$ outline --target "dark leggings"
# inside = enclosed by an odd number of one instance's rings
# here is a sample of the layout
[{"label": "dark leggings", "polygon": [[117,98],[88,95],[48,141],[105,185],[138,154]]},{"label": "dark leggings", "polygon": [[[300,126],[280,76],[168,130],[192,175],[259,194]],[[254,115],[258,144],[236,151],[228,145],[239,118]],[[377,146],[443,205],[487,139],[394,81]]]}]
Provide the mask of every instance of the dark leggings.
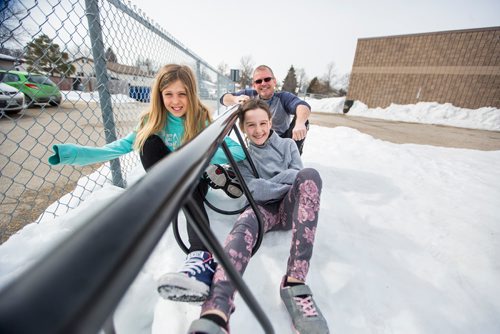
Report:
[{"label": "dark leggings", "polygon": [[[298,172],[296,179],[288,192],[281,201],[258,206],[265,225],[264,232],[283,230],[292,230],[292,236],[287,266],[286,275],[305,282],[309,269],[309,265],[312,254],[319,214],[322,185],[321,177],[315,169],[305,168]],[[248,208],[238,218],[225,242],[224,251],[238,272],[243,275],[251,257],[251,253],[257,239],[259,230],[257,218],[252,208]],[[202,306],[202,314],[208,311],[216,309],[224,313],[228,319],[234,309],[234,300],[235,288],[222,266],[218,266],[213,279],[209,297]]]},{"label": "dark leggings", "polygon": [[[293,133],[293,129],[295,126],[297,116],[295,115],[287,131],[281,135],[280,136],[280,137],[285,138],[291,138],[292,140]],[[303,147],[305,139],[304,137],[304,139],[296,141],[295,142],[298,148],[300,155],[302,155]],[[307,131],[309,128],[309,121],[307,120],[305,124]]]},{"label": "dark leggings", "polygon": [[[170,154],[171,152],[164,143],[161,138],[155,135],[151,135],[146,141],[140,154],[140,159],[145,170],[147,171],[160,160]],[[208,217],[204,205],[204,199],[208,190],[208,185],[205,181],[200,181],[192,194],[193,199],[198,206],[208,222]],[[190,245],[189,251],[207,251],[207,249],[192,228],[190,223],[188,221],[187,228],[187,232]]]}]

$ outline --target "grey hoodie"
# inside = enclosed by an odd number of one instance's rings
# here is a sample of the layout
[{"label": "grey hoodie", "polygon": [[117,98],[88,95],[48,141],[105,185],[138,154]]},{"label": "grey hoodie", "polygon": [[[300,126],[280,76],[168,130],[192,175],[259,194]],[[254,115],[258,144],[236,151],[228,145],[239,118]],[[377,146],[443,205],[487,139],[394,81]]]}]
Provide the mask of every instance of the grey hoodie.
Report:
[{"label": "grey hoodie", "polygon": [[303,166],[299,152],[296,144],[292,139],[279,137],[273,130],[267,141],[261,147],[250,142],[248,149],[252,160],[254,163],[260,178],[255,178],[252,172],[249,162],[246,160],[238,162],[238,166],[256,202],[260,204],[264,204],[278,201],[282,199],[286,194],[295,180],[298,172]]}]

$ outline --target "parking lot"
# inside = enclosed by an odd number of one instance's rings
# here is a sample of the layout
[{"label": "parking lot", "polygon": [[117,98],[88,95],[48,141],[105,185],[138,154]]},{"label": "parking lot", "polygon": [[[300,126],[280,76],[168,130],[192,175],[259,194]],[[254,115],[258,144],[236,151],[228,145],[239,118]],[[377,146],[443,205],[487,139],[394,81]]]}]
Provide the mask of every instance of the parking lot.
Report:
[{"label": "parking lot", "polygon": [[[1,148],[0,163],[2,167],[1,174],[0,191],[2,195],[0,209],[0,236],[10,235],[27,223],[35,221],[48,205],[55,201],[63,195],[73,190],[79,178],[94,171],[99,165],[95,165],[83,167],[63,166],[48,166],[47,159],[52,153],[50,149],[53,144],[68,142],[94,146],[104,145],[105,143],[101,112],[98,104],[85,102],[66,102],[57,107],[37,106],[27,109],[16,115],[0,118]],[[115,106],[115,121],[119,138],[136,125],[138,113],[144,108],[144,104],[138,103],[129,103]]]}]

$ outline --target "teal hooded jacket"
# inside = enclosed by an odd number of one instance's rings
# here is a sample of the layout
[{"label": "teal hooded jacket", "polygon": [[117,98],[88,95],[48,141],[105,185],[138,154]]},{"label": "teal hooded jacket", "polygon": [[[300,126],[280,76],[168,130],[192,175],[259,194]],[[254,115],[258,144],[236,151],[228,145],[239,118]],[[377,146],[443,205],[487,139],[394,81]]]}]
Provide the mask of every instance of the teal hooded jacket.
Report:
[{"label": "teal hooded jacket", "polygon": [[[52,147],[54,154],[48,158],[48,162],[52,165],[57,165],[62,164],[82,166],[112,160],[133,151],[133,147],[136,137],[136,130],[124,137],[101,147],[84,146],[75,144],[56,144]],[[173,152],[181,146],[181,141],[184,134],[184,119],[168,113],[168,117],[165,128],[156,134],[162,139],[170,151]],[[227,136],[224,140],[236,161],[241,161],[245,159],[245,155],[243,150],[239,144]],[[222,164],[229,163],[222,149],[219,147],[215,154],[211,160],[211,164]]]}]

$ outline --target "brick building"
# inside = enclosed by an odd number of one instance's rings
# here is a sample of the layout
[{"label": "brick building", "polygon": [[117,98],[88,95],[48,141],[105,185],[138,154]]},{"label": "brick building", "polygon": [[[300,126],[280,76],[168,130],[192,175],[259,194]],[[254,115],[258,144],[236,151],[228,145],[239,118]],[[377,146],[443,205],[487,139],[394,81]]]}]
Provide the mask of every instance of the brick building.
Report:
[{"label": "brick building", "polygon": [[489,106],[500,108],[500,27],[483,28],[405,35],[358,39],[347,98],[349,100],[359,100],[371,107],[388,107],[391,103],[402,104],[414,104],[418,102],[428,102],[451,103],[456,106],[474,109]]}]

